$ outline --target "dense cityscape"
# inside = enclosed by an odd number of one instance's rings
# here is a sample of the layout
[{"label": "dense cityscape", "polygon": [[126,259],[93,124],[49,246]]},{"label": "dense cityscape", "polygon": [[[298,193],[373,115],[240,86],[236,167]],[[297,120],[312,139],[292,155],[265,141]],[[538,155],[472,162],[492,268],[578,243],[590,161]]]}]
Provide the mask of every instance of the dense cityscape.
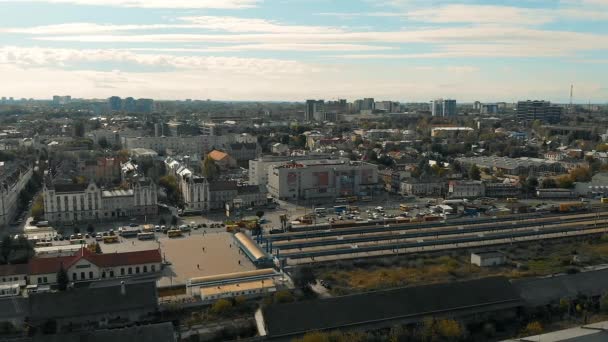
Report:
[{"label": "dense cityscape", "polygon": [[347,0],[0,0],[0,299],[0,342],[221,342],[225,341],[346,342],[608,342],[608,58],[608,2],[604,0]]},{"label": "dense cityscape", "polygon": [[[403,103],[373,99],[271,103],[267,102],[167,101],[113,97],[103,100],[73,99],[69,96],[55,96],[50,100],[1,99],[2,211],[2,319],[4,336],[60,337],[82,334],[108,340],[112,334],[135,334],[185,340],[220,340],[252,338],[316,340],[326,330],[330,339],[388,338],[395,335],[416,340],[429,333],[451,340],[492,340],[542,333],[543,329],[600,317],[605,310],[606,248],[608,182],[607,105],[554,104],[537,99],[510,103],[459,103],[448,98],[423,103]],[[93,308],[89,297],[105,304]],[[374,303],[362,311],[352,306]],[[361,313],[341,316],[340,311]]]}]

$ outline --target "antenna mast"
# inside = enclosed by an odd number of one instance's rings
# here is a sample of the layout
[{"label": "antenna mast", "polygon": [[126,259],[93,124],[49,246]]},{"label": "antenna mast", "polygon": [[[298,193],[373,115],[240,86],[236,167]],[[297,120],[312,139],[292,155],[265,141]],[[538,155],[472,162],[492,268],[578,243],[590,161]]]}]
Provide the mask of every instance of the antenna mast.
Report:
[{"label": "antenna mast", "polygon": [[570,100],[569,109],[572,114],[573,110],[573,84],[571,84],[570,93]]}]

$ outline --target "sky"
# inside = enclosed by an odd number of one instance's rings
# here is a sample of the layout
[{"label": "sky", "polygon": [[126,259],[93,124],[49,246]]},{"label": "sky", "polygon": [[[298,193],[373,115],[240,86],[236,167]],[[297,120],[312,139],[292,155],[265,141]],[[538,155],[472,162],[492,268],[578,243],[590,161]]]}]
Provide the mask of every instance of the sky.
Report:
[{"label": "sky", "polygon": [[341,98],[352,100],[365,97],[406,102],[426,102],[435,98],[453,98],[461,102],[485,102],[539,99],[569,103],[570,85],[574,85],[574,103],[608,103],[608,0],[459,0],[68,0],[0,0],[0,96],[47,99],[57,94],[85,98],[103,98],[115,95],[164,99],[184,99],[300,101],[310,98],[333,100]]}]

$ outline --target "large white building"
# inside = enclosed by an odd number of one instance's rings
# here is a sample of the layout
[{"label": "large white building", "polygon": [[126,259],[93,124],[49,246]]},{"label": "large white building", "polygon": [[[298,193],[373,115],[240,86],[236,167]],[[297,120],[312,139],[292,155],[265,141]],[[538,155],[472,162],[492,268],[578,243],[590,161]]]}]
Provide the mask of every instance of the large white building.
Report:
[{"label": "large white building", "polygon": [[378,169],[376,165],[362,162],[358,162],[335,160],[317,160],[304,162],[295,162],[271,166],[268,171],[268,191],[273,197],[285,200],[328,198],[356,195],[371,195],[378,187]]},{"label": "large white building", "polygon": [[[306,163],[307,161],[322,160],[328,160],[333,158],[328,154],[307,154],[309,155],[293,156],[283,156],[265,155],[255,159],[249,160],[249,184],[254,185],[267,185],[268,181],[268,170],[273,166],[286,164],[292,162]],[[348,161],[348,158],[333,159],[338,160]]]},{"label": "large white building", "polygon": [[184,201],[185,210],[192,212],[203,212],[211,210],[224,209],[227,203],[233,206],[233,204],[238,202],[247,207],[263,206],[266,202],[266,192],[263,186],[255,185],[238,185],[236,181],[226,181],[216,180],[210,181],[204,177],[194,174],[191,170],[184,166],[179,162],[171,158],[168,158],[164,161],[168,171],[176,177],[181,194]]},{"label": "large white building", "polygon": [[157,200],[158,194],[156,185],[151,181],[143,178],[133,182],[130,189],[116,189],[110,190],[102,189],[92,182],[88,184],[51,184],[45,184],[43,191],[45,216],[48,221],[60,223],[70,223],[82,221],[95,221],[119,219],[122,217],[153,216],[158,213],[158,204]]},{"label": "large white building", "polygon": [[31,178],[33,174],[33,170],[32,166],[19,165],[11,163],[0,162],[0,226],[8,225],[14,218],[17,212],[18,201],[20,192],[24,189]]}]

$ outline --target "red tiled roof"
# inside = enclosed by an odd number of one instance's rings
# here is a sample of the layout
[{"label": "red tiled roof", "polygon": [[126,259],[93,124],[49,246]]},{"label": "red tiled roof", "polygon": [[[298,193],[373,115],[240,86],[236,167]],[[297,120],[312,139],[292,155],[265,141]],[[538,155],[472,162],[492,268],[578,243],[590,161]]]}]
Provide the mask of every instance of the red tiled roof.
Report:
[{"label": "red tiled roof", "polygon": [[7,265],[0,265],[0,276],[5,276],[18,275],[27,274],[28,272],[28,265],[26,264],[9,264]]},{"label": "red tiled roof", "polygon": [[84,248],[72,256],[41,258],[35,258],[30,261],[29,266],[29,274],[45,274],[57,272],[61,267],[62,263],[65,270],[70,267],[81,259],[85,259],[99,267],[110,267],[145,264],[150,263],[160,263],[162,258],[159,250],[150,250],[119,253],[96,254],[91,252],[88,249]]}]

